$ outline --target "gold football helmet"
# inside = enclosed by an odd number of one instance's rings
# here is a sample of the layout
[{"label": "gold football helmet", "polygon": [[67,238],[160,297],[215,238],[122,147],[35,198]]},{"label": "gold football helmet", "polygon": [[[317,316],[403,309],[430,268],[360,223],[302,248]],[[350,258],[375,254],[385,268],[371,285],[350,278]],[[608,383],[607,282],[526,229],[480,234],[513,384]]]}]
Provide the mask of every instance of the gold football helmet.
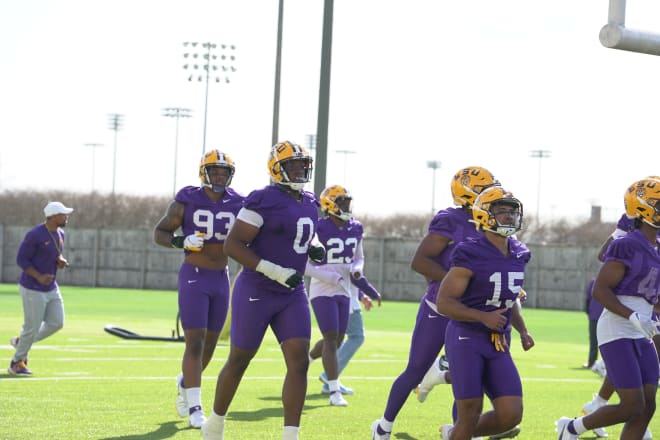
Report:
[{"label": "gold football helmet", "polygon": [[[213,149],[205,153],[200,162],[199,169],[199,176],[203,186],[211,188],[215,192],[223,192],[228,185],[229,187],[235,171],[235,165],[233,160],[226,154],[216,149]],[[228,169],[229,175],[223,185],[214,184],[209,173],[209,169],[213,167],[218,167]]]},{"label": "gold football helmet", "polygon": [[339,185],[335,185],[325,188],[320,196],[321,209],[328,214],[336,217],[344,221],[348,221],[352,217],[351,210],[351,204],[352,198],[348,190]]},{"label": "gold football helmet", "polygon": [[[477,227],[481,231],[486,230],[507,237],[512,235],[522,228],[523,212],[523,207],[521,202],[514,197],[512,193],[504,189],[500,186],[491,186],[481,192],[477,198],[472,208],[473,220]],[[513,220],[511,224],[501,223],[496,218],[503,214],[508,214],[512,216]],[[501,207],[510,208],[508,211],[504,212],[499,211]]]},{"label": "gold football helmet", "polygon": [[482,167],[472,166],[459,170],[454,176],[451,183],[451,191],[453,198],[455,204],[462,207],[472,207],[478,195],[484,190],[492,186],[499,186],[500,184],[494,177],[490,171]]},{"label": "gold football helmet", "polygon": [[[312,164],[313,160],[306,149],[299,145],[289,141],[283,141],[273,146],[271,150],[268,162],[268,168],[272,182],[279,184],[288,186],[297,191],[302,190],[305,184],[311,180]],[[292,170],[288,168],[298,162],[302,169],[302,173],[298,176],[293,175]]]},{"label": "gold football helmet", "polygon": [[638,218],[655,228],[660,228],[660,181],[650,177],[638,181],[632,184],[626,191],[624,195],[624,204],[627,215],[632,218]]}]

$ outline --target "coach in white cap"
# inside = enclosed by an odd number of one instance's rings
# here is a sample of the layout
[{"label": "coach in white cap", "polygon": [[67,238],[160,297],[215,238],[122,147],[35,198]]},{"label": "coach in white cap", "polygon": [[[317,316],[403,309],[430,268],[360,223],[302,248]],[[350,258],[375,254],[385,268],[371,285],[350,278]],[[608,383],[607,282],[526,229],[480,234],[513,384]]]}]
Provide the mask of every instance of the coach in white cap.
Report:
[{"label": "coach in white cap", "polygon": [[50,336],[62,328],[64,323],[64,311],[62,297],[56,279],[57,270],[68,266],[67,260],[63,257],[64,243],[64,228],[73,209],[58,201],[48,202],[43,211],[47,221],[29,230],[19,248],[16,260],[22,271],[19,281],[19,288],[24,310],[24,322],[20,336],[10,338],[10,343],[16,350],[7,370],[11,375],[31,375],[32,371],[28,367],[28,353],[33,344]]}]

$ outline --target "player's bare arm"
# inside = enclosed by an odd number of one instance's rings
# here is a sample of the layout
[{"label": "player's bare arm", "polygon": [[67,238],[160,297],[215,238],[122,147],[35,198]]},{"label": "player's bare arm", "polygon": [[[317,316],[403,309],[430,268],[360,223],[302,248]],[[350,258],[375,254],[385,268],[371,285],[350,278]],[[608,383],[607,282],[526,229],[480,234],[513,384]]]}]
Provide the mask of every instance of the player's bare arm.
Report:
[{"label": "player's bare arm", "polygon": [[233,259],[243,266],[250,269],[255,270],[261,258],[254,253],[247,245],[252,242],[259,232],[259,228],[241,220],[237,219],[227,237],[224,244],[224,250],[225,254]]},{"label": "player's bare arm", "polygon": [[182,225],[184,213],[184,205],[173,200],[168,206],[166,213],[159,221],[154,230],[154,241],[158,244],[165,247],[173,247],[171,242],[175,231]]},{"label": "player's bare arm", "polygon": [[428,282],[434,280],[441,281],[446,274],[446,271],[433,259],[443,252],[450,242],[450,238],[441,235],[433,234],[427,234],[423,239],[417,249],[411,263],[411,268],[425,277]]}]

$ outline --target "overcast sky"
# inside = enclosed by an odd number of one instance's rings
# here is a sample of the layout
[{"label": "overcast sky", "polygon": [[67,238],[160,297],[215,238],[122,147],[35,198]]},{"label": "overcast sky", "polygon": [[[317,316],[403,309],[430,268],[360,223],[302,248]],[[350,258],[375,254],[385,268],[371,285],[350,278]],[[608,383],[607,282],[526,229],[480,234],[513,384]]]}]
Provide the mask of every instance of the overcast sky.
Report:
[{"label": "overcast sky", "polygon": [[[449,179],[460,168],[471,165],[485,166],[523,201],[528,215],[537,213],[538,175],[541,168],[540,214],[547,218],[587,219],[591,205],[603,206],[603,220],[614,221],[623,210],[622,192],[632,182],[648,175],[660,175],[658,139],[659,57],[604,48],[597,37],[608,17],[606,0],[506,0],[335,0],[330,108],[327,184],[344,184],[353,193],[355,214],[425,213],[451,205]],[[0,189],[56,189],[111,192],[114,132],[108,129],[108,113],[124,114],[124,128],[117,134],[116,189],[119,193],[165,195],[186,184],[198,185],[197,168],[202,151],[205,82],[187,82],[188,72],[183,69],[184,40],[235,45],[236,70],[228,83],[209,83],[206,149],[219,148],[234,158],[237,168],[233,186],[243,194],[268,183],[266,160],[271,144],[277,13],[278,0],[131,0],[25,0],[0,2]],[[323,11],[323,0],[285,0],[282,81],[279,138],[305,144],[306,135],[316,133]],[[638,0],[628,3],[626,26],[660,32],[660,1]],[[193,118],[179,120],[176,184],[174,178],[176,120],[160,116],[162,107],[192,108]],[[434,201],[429,160],[439,160]],[[530,158],[532,149],[552,151],[549,159]],[[101,143],[105,147],[91,148],[86,143]]]}]

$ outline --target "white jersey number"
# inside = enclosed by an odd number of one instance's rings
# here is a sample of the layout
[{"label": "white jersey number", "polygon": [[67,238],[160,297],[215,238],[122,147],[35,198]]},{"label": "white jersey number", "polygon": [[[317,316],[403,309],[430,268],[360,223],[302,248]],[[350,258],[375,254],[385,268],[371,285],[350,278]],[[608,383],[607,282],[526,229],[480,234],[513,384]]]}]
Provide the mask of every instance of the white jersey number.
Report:
[{"label": "white jersey number", "polygon": [[[230,212],[219,212],[214,215],[210,210],[198,209],[193,213],[193,221],[196,227],[196,232],[202,232],[205,234],[204,239],[207,240],[213,237],[221,241],[225,240],[229,232],[235,221],[235,215]],[[221,231],[214,231],[215,220],[221,221]]]}]

